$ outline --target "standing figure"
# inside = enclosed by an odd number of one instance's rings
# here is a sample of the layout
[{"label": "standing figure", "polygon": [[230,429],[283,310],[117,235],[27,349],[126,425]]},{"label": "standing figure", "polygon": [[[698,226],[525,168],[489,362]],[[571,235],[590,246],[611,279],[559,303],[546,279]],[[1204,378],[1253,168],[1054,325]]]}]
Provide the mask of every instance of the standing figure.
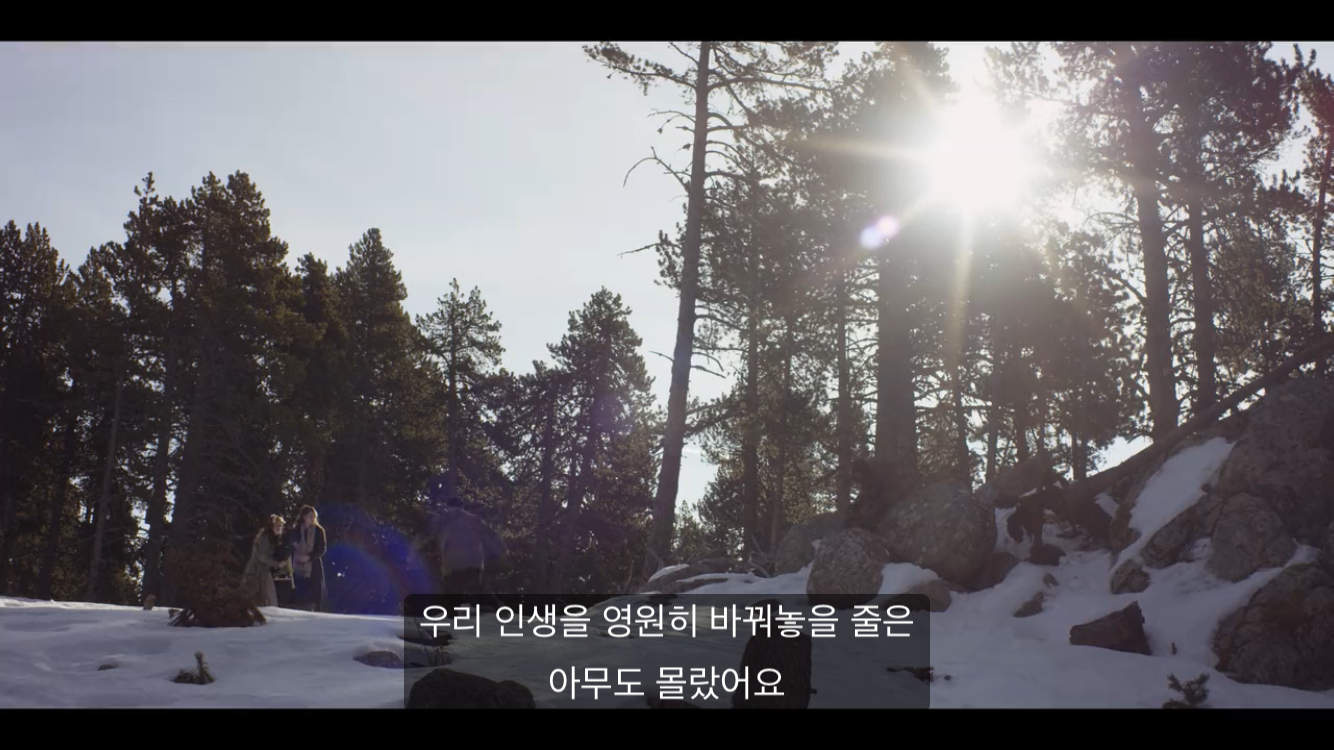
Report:
[{"label": "standing figure", "polygon": [[293,604],[295,608],[318,612],[323,610],[326,592],[323,558],[327,548],[326,532],[318,522],[318,515],[313,507],[306,505],[299,510],[297,524],[290,534],[289,541],[292,553],[293,591]]},{"label": "standing figure", "polygon": [[417,548],[433,547],[431,556],[438,559],[442,593],[478,596],[489,601],[497,601],[493,592],[487,591],[487,570],[501,564],[506,556],[506,546],[499,536],[483,519],[461,507],[462,503],[455,493],[453,480],[447,473],[433,479],[428,488],[428,495],[436,510],[430,513],[416,543]]},{"label": "standing figure", "polygon": [[284,525],[282,516],[270,515],[268,524],[259,530],[254,539],[250,556],[242,578],[242,592],[256,607],[270,607],[279,605],[273,574],[282,567],[284,561],[280,558]]}]

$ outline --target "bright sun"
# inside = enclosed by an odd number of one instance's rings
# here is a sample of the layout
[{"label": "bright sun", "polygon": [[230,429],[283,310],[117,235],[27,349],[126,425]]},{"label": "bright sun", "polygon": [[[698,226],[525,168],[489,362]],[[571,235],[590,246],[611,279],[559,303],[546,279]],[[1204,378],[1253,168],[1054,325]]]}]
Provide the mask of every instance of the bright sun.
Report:
[{"label": "bright sun", "polygon": [[942,112],[941,127],[934,142],[925,155],[932,182],[932,194],[936,199],[945,201],[970,214],[985,210],[1014,207],[1032,175],[1034,165],[1024,149],[1020,131],[1006,123],[997,109],[980,93],[966,91],[958,102]]}]

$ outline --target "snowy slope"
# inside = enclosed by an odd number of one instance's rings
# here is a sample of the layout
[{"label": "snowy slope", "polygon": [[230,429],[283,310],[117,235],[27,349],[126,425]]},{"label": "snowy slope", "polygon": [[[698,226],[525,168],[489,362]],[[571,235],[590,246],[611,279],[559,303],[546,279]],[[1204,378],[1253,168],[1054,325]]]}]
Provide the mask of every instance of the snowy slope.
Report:
[{"label": "snowy slope", "polygon": [[[1158,707],[1171,697],[1165,683],[1170,672],[1185,680],[1210,672],[1210,705],[1218,707],[1334,708],[1334,695],[1234,683],[1213,671],[1208,639],[1214,623],[1279,572],[1270,569],[1234,585],[1217,581],[1198,561],[1155,572],[1150,589],[1136,595],[1109,595],[1110,553],[1071,551],[1056,569],[1020,564],[999,587],[973,594],[955,595],[948,612],[931,615],[932,661],[937,673],[952,676],[931,685],[932,707]],[[0,598],[0,707],[402,707],[403,671],[366,666],[353,658],[370,651],[403,652],[402,619],[266,610],[267,626],[214,630],[169,627],[167,611]],[[483,637],[460,636],[451,647],[455,669],[529,685],[541,706],[557,702],[549,681],[552,670],[592,662],[615,668],[619,653],[638,664],[679,662],[682,646],[722,655],[720,661],[738,663],[744,641],[713,638],[614,639],[595,637],[583,640]],[[876,707],[909,676],[888,673],[873,641],[841,637],[815,640],[812,707]],[[1156,657],[1067,645],[1069,628],[1124,607],[1138,600]],[[1209,443],[1173,457],[1146,490],[1144,500],[1160,497],[1179,511],[1192,500],[1167,492],[1168,484],[1185,496],[1212,476],[1230,446]],[[803,594],[809,569],[768,580],[733,574],[692,594]],[[886,565],[883,594],[900,593],[936,575],[909,564]],[[172,683],[171,676],[192,665],[194,651],[202,649],[218,681],[204,686]],[[581,698],[576,706],[644,707],[644,699],[604,695]],[[1026,619],[1011,614],[1040,590],[1046,590],[1045,611]],[[1132,522],[1145,533],[1170,520],[1170,513],[1137,513]],[[1304,547],[1291,563],[1307,561],[1315,551]],[[493,635],[499,626],[492,620],[483,627]],[[1043,585],[1049,572],[1058,585]]]}]

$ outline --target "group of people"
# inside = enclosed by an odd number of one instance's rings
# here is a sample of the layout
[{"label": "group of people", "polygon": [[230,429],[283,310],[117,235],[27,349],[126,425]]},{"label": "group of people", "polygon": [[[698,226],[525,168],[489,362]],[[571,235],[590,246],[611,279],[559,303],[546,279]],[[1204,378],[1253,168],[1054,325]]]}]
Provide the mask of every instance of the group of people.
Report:
[{"label": "group of people", "polygon": [[[259,530],[254,539],[250,558],[242,580],[242,589],[257,607],[279,606],[322,612],[326,597],[323,558],[327,548],[325,531],[319,524],[317,511],[309,505],[300,507],[295,523],[289,524],[278,514],[271,515],[268,524]],[[284,593],[280,596],[278,583],[291,580],[291,586],[283,586]]]}]

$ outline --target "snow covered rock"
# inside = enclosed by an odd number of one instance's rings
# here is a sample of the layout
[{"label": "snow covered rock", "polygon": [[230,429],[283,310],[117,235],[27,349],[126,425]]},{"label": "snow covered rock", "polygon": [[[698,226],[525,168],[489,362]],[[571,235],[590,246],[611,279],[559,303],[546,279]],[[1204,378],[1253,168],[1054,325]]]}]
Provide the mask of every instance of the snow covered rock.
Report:
[{"label": "snow covered rock", "polygon": [[907,592],[908,595],[921,595],[926,597],[929,603],[929,611],[936,613],[947,611],[952,602],[952,593],[960,588],[953,586],[944,580],[935,578],[916,585]]},{"label": "snow covered rock", "polygon": [[887,542],[890,555],[894,559],[910,562],[933,571],[946,580],[962,584],[971,581],[991,559],[996,543],[995,509],[977,499],[966,484],[952,479],[930,485],[918,492],[911,494],[889,510],[878,529]]},{"label": "snow covered rock", "polygon": [[636,593],[644,593],[679,594],[724,579],[703,577],[712,575],[744,572],[738,562],[726,557],[714,557],[699,560],[689,564],[671,566],[657,572],[644,585],[640,586]]},{"label": "snow covered rock", "polygon": [[1223,619],[1214,637],[1213,648],[1219,659],[1217,668],[1238,682],[1277,685],[1306,690],[1334,690],[1334,578],[1313,563],[1287,568],[1252,596],[1248,603]]},{"label": "snow covered rock", "polygon": [[1146,569],[1166,567],[1178,562],[1184,550],[1206,533],[1218,502],[1205,488],[1217,475],[1233,447],[1224,437],[1216,437],[1180,450],[1144,481],[1139,492],[1119,508],[1113,527],[1114,548],[1119,554],[1114,558],[1111,588],[1112,593],[1142,592],[1147,587],[1150,576]]}]

